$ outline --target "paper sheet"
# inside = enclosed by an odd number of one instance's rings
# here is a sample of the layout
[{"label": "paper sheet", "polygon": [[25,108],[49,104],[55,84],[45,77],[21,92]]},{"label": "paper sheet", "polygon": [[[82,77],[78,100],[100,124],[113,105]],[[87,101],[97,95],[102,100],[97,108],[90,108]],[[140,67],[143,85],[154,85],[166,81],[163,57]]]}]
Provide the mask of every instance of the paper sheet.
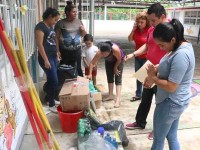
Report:
[{"label": "paper sheet", "polygon": [[153,64],[149,61],[145,61],[147,62],[134,74],[135,78],[141,82],[142,83],[144,83],[145,78],[148,76],[147,73],[147,72],[146,68],[147,64]]}]

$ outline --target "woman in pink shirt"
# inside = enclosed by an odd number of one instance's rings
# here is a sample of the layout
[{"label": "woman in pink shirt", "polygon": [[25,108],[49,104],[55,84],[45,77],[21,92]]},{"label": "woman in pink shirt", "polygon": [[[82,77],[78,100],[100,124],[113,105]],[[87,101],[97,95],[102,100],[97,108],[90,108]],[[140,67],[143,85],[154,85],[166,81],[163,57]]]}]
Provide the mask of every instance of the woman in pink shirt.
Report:
[{"label": "woman in pink shirt", "polygon": [[[135,23],[131,32],[129,36],[128,35],[128,39],[130,42],[133,41],[135,42],[135,50],[139,49],[140,47],[146,43],[148,30],[149,28],[149,22],[147,18],[147,13],[145,12],[141,12],[137,14]],[[144,64],[146,61],[146,53],[139,56],[135,57],[135,72],[139,70]],[[137,80],[136,83],[137,88],[136,91],[135,96],[131,98],[131,102],[139,100],[141,100],[142,92],[142,84],[141,82]]]}]

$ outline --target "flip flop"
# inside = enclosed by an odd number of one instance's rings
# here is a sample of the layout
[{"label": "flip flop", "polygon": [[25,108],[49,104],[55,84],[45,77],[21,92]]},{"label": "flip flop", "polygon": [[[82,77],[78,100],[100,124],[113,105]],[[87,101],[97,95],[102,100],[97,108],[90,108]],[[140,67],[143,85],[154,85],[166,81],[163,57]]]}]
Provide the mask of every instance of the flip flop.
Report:
[{"label": "flip flop", "polygon": [[119,108],[121,104],[121,103],[120,101],[118,105],[114,104],[114,108]]},{"label": "flip flop", "polygon": [[136,101],[141,100],[141,97],[131,97],[133,98],[129,101],[133,102]]},{"label": "flip flop", "polygon": [[119,108],[121,106],[119,105],[114,105],[114,108]]},{"label": "flip flop", "polygon": [[101,100],[104,102],[107,101],[110,101],[114,99],[114,95],[113,97],[107,97]]}]

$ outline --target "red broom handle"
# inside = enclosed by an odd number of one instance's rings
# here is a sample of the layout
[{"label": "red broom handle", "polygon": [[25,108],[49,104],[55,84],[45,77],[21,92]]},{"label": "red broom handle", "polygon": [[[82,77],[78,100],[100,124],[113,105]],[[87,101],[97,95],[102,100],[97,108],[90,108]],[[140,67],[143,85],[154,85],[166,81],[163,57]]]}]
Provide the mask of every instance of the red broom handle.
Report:
[{"label": "red broom handle", "polygon": [[36,122],[37,122],[37,124],[45,140],[48,144],[48,146],[50,146],[49,139],[47,133],[47,132],[44,127],[40,119],[37,114],[35,108],[34,110],[33,103],[32,102],[29,94],[28,91],[24,91],[26,92],[22,92],[23,94],[26,98],[26,102],[28,103],[29,109],[31,109],[32,112]]},{"label": "red broom handle", "polygon": [[4,30],[4,28],[3,23],[1,17],[0,20],[0,28],[3,32]]},{"label": "red broom handle", "polygon": [[[23,98],[23,99],[24,104],[27,111],[28,116],[32,127],[36,138],[37,142],[39,146],[39,149],[42,150],[44,149],[42,142],[40,138],[40,136],[37,130],[36,124],[35,124],[33,116],[32,117],[31,112],[28,106],[26,101],[24,99],[26,98]],[[23,95],[21,96],[23,97]]]},{"label": "red broom handle", "polygon": [[[0,17],[0,37],[5,50],[9,59],[14,72],[17,77],[21,76],[20,75],[20,73],[14,60],[11,53],[10,48],[4,36],[2,28],[3,30],[4,28],[4,27],[2,23],[2,19]],[[31,113],[26,104],[24,94],[21,93],[23,92],[20,92],[22,96],[23,100],[27,113],[30,118],[29,118],[35,134],[36,135],[39,135],[35,124],[33,120],[34,119],[30,119],[31,117]],[[36,139],[38,143],[38,145],[42,145],[42,142],[39,136],[39,139],[38,136],[36,136]]]},{"label": "red broom handle", "polygon": [[[2,29],[4,29],[4,27],[2,23],[2,19],[0,17],[0,37],[5,50],[9,59],[14,72],[16,77],[18,78],[21,77],[19,69],[18,69],[14,59],[11,52],[10,48],[7,42],[4,34]],[[34,116],[39,128],[42,133],[45,140],[49,145],[49,141],[47,133],[44,128],[34,108],[30,97],[28,91],[20,91],[21,95],[23,95],[22,98],[27,101],[29,107],[26,107],[28,113],[28,109],[30,109],[32,111],[33,115]],[[42,141],[38,139],[37,140],[38,144],[41,145],[42,145],[42,143],[38,141]],[[22,82],[21,84],[20,82],[19,84],[23,86]],[[31,122],[31,126],[32,124],[33,123],[35,122]],[[38,131],[34,131],[34,133],[36,132]]]}]

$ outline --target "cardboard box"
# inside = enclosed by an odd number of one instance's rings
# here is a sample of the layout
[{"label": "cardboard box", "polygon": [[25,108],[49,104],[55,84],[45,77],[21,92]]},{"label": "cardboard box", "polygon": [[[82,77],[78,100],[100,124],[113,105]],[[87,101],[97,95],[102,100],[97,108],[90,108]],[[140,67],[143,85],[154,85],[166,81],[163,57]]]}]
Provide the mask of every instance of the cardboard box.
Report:
[{"label": "cardboard box", "polygon": [[99,109],[102,103],[102,96],[101,92],[96,92],[98,93],[93,93],[93,99],[97,110],[98,109]]},{"label": "cardboard box", "polygon": [[99,109],[100,108],[102,104],[102,100],[98,100],[100,101],[95,101],[96,110],[97,109]]},{"label": "cardboard box", "polygon": [[95,92],[97,93],[93,93],[93,97],[94,101],[97,101],[102,100],[102,94],[99,92]]},{"label": "cardboard box", "polygon": [[98,91],[102,93],[107,92],[106,88],[101,84],[97,84],[96,86],[95,84],[95,87]]},{"label": "cardboard box", "polygon": [[82,110],[86,107],[90,107],[90,103],[89,86],[89,80],[85,78],[77,76],[77,80],[64,83],[62,88],[59,94],[59,97],[61,105],[63,111],[71,111]]}]

